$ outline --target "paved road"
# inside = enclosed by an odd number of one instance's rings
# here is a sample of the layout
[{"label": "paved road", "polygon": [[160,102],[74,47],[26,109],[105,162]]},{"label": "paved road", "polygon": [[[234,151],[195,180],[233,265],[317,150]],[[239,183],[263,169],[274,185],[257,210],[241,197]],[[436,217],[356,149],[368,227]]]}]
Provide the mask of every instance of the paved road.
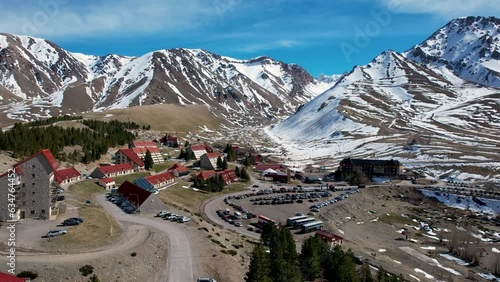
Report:
[{"label": "paved road", "polygon": [[153,227],[165,233],[168,237],[168,246],[167,250],[168,256],[165,269],[155,274],[154,281],[165,281],[169,282],[190,281],[194,281],[193,265],[191,257],[191,247],[190,245],[184,229],[184,225],[178,224],[172,224],[169,222],[151,218],[142,217],[126,214],[119,208],[106,200],[104,195],[100,195],[96,197],[98,202],[103,206],[106,211],[118,221],[127,222]]},{"label": "paved road", "polygon": [[[76,263],[104,257],[116,253],[129,250],[145,243],[150,235],[149,229],[143,226],[152,227],[161,231],[167,235],[168,241],[168,247],[167,251],[168,257],[165,263],[165,267],[152,274],[151,280],[147,281],[164,282],[194,281],[194,276],[193,265],[191,257],[191,247],[183,224],[172,224],[171,222],[143,216],[125,214],[120,208],[105,199],[105,195],[98,195],[96,200],[126,231],[121,240],[114,245],[108,246],[103,249],[87,253],[55,255],[51,254],[17,252],[16,255],[19,261],[34,263],[45,263],[49,261],[52,263]],[[1,255],[0,262],[4,262],[5,254]]]},{"label": "paved road", "polygon": [[260,239],[260,234],[247,230],[245,225],[242,227],[237,227],[226,222],[217,216],[216,211],[221,205],[226,197],[230,195],[234,195],[245,194],[251,192],[250,189],[242,192],[231,194],[225,195],[209,200],[203,204],[202,209],[203,213],[208,217],[208,219],[222,227],[228,229],[233,230],[237,232],[256,239]]}]

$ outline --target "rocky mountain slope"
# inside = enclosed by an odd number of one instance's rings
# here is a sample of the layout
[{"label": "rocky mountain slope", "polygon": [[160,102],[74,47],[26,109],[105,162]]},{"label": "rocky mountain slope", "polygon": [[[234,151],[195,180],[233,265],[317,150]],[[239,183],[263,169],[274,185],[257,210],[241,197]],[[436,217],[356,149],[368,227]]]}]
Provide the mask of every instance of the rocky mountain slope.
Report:
[{"label": "rocky mountain slope", "polygon": [[76,113],[133,106],[164,103],[183,104],[205,104],[216,112],[244,115],[250,113],[258,117],[270,117],[290,114],[296,107],[329,88],[336,82],[333,78],[327,81],[316,80],[302,68],[295,64],[288,64],[265,57],[259,57],[249,60],[239,60],[214,54],[204,50],[176,49],[155,51],[139,57],[127,57],[118,55],[94,56],[68,52],[49,41],[37,38],[0,33],[0,103],[2,110],[11,119],[29,120],[34,118],[69,113]]},{"label": "rocky mountain slope", "polygon": [[[422,161],[436,162],[453,160],[473,153],[481,156],[471,156],[471,160],[499,161],[498,154],[500,127],[500,89],[497,85],[500,77],[495,70],[500,69],[498,58],[498,28],[491,28],[499,23],[497,18],[465,18],[452,21],[424,42],[402,54],[392,51],[383,52],[367,65],[355,67],[352,71],[341,78],[334,87],[313,99],[302,107],[297,112],[269,131],[270,135],[281,143],[288,144],[288,151],[295,151],[295,159],[330,156],[338,159],[346,156],[385,157],[400,157],[407,162]],[[415,140],[434,140],[425,144],[413,145]],[[458,24],[462,24],[463,31],[459,31]]]}]

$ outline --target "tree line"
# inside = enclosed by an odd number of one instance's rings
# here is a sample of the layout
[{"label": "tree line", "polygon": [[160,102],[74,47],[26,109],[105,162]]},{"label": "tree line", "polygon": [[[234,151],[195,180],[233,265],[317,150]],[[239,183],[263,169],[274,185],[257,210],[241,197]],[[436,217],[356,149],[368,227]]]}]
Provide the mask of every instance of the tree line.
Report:
[{"label": "tree line", "polygon": [[297,253],[294,239],[289,229],[272,224],[268,224],[263,227],[260,241],[254,248],[251,255],[249,270],[246,274],[245,282],[279,282],[284,281],[291,282],[316,281],[347,282],[398,282],[405,281],[402,275],[397,276],[389,273],[380,266],[374,278],[369,265],[365,263],[358,267],[357,266],[355,257],[351,250],[345,251],[337,244],[332,250],[326,242],[319,237],[315,236],[308,238],[303,242],[300,255]]},{"label": "tree line", "polygon": [[[101,154],[106,154],[108,148],[127,144],[135,139],[135,135],[127,130],[130,129],[138,129],[139,125],[132,122],[122,122],[115,120],[107,122],[94,120],[84,120],[80,122],[88,127],[86,128],[74,128],[76,127],[65,128],[51,125],[40,127],[40,122],[28,123],[17,123],[9,130],[5,132],[0,131],[0,150],[12,151],[13,158],[19,158],[35,154],[41,149],[48,149],[53,153],[55,157],[62,161],[67,161],[88,163],[100,159]],[[82,146],[81,150],[75,150],[68,154],[63,150],[65,146]]]}]

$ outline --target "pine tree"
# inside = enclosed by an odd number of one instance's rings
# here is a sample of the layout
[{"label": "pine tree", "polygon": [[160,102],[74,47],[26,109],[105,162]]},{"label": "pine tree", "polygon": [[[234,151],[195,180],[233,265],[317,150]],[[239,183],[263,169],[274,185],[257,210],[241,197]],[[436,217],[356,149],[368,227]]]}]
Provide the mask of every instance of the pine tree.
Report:
[{"label": "pine tree", "polygon": [[224,170],[228,169],[228,162],[226,158],[223,158],[222,165],[222,170]]},{"label": "pine tree", "polygon": [[146,170],[150,170],[153,166],[154,163],[152,157],[151,152],[148,150],[147,149],[145,156],[144,162],[145,168]]},{"label": "pine tree", "polygon": [[243,167],[240,172],[240,179],[244,181],[244,182],[248,182],[250,180],[250,176],[246,170],[246,169],[247,168]]},{"label": "pine tree", "polygon": [[270,266],[271,264],[269,256],[265,251],[263,245],[259,244],[254,247],[251,256],[249,270],[246,274],[245,281],[248,282],[270,282],[274,281],[270,278],[270,273],[271,269]]},{"label": "pine tree", "polygon": [[186,140],[184,144],[185,149],[186,148],[190,146],[190,145],[189,141]]},{"label": "pine tree", "polygon": [[383,267],[381,267],[378,269],[377,276],[377,281],[380,282],[388,282],[388,274]]},{"label": "pine tree", "polygon": [[218,156],[216,166],[217,164],[217,169],[222,169],[223,163],[221,156]]},{"label": "pine tree", "polygon": [[361,266],[360,271],[360,273],[359,278],[360,282],[373,282],[375,281],[372,275],[371,270],[368,264],[366,263],[365,263]]},{"label": "pine tree", "polygon": [[273,263],[271,265],[271,275],[274,281],[280,281],[301,282],[301,275],[298,263],[298,255],[296,251],[296,245],[290,230],[284,227],[279,227],[274,234],[274,236],[271,236],[269,245],[270,255],[273,259]]},{"label": "pine tree", "polygon": [[240,169],[237,165],[235,168],[235,172],[236,176],[240,177],[241,176]]},{"label": "pine tree", "polygon": [[301,270],[303,275],[304,279],[312,281],[320,277],[322,272],[321,263],[321,256],[322,256],[318,240],[322,240],[315,236],[307,239],[303,242],[302,247],[301,253],[299,257]]}]

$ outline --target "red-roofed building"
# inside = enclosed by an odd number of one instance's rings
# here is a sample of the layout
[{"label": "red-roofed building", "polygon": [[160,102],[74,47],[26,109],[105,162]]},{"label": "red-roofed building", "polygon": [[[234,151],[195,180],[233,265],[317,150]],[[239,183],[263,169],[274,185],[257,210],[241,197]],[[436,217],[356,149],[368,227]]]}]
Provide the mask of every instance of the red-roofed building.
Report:
[{"label": "red-roofed building", "polygon": [[107,190],[110,190],[115,188],[116,187],[116,183],[114,179],[110,178],[100,178],[98,184],[103,187]]},{"label": "red-roofed building", "polygon": [[176,177],[184,176],[189,174],[189,170],[187,167],[183,166],[180,164],[179,163],[176,163],[166,171],[171,173]]},{"label": "red-roofed building", "polygon": [[13,275],[1,272],[0,273],[0,281],[3,282],[29,282],[32,280],[29,278],[19,278]]},{"label": "red-roofed building", "polygon": [[[24,218],[36,218],[49,219],[55,206],[56,200],[55,185],[53,185],[55,180],[55,173],[59,165],[49,149],[43,149],[37,153],[20,161],[13,165],[13,168],[0,176],[0,187],[8,187],[13,186],[17,193],[16,202],[16,211],[12,213],[8,210],[8,205],[0,205],[0,221],[12,220],[16,220]],[[0,193],[0,202],[4,203],[8,203],[8,193]]]},{"label": "red-roofed building", "polygon": [[220,152],[215,152],[211,153],[206,153],[200,156],[200,167],[204,169],[214,170],[217,169],[217,159],[222,156]]},{"label": "red-roofed building", "polygon": [[167,185],[171,184],[175,182],[175,178],[172,174],[168,172],[158,174],[149,176],[144,178],[154,189],[158,189]]},{"label": "red-roofed building", "polygon": [[228,169],[226,170],[217,172],[213,170],[209,170],[197,173],[195,177],[198,181],[201,177],[205,181],[206,181],[216,175],[221,175],[223,180],[226,185],[228,185],[239,180],[234,170],[232,169]]},{"label": "red-roofed building", "polygon": [[144,163],[142,159],[135,153],[133,149],[121,149],[116,153],[115,154],[115,163],[118,164],[123,164],[128,163],[132,165],[136,170],[143,169],[144,169]]},{"label": "red-roofed building", "polygon": [[122,164],[102,166],[97,167],[90,175],[91,177],[96,178],[107,178],[125,175],[130,174],[135,172],[134,167],[129,163],[126,163]]},{"label": "red-roofed building", "polygon": [[175,136],[168,134],[167,134],[159,140],[160,143],[166,146],[171,147],[178,147],[178,138]]},{"label": "red-roofed building", "polygon": [[149,141],[134,141],[129,144],[129,148],[157,148],[157,144],[155,142]]},{"label": "red-roofed building", "polygon": [[137,147],[130,149],[133,150],[140,159],[143,160],[145,159],[146,153],[149,150],[151,154],[153,161],[154,164],[163,163],[164,161],[163,157],[160,151],[157,147],[147,147],[149,148],[141,147]]},{"label": "red-roofed building", "polygon": [[330,247],[333,247],[334,245],[338,245],[342,244],[343,240],[343,237],[337,235],[326,231],[324,230],[320,230],[316,232],[316,236],[320,236],[323,240],[329,243],[330,243]]},{"label": "red-roofed building", "polygon": [[222,175],[223,180],[226,185],[228,185],[239,180],[239,178],[236,174],[234,170],[235,169],[226,169],[226,170],[218,172],[219,175]]},{"label": "red-roofed building", "polygon": [[256,164],[254,170],[256,172],[263,172],[268,169],[271,169],[277,171],[286,171],[287,167],[287,166],[280,164]]},{"label": "red-roofed building", "polygon": [[203,179],[205,181],[209,179],[215,175],[217,174],[217,172],[213,170],[206,170],[208,171],[199,172],[195,174],[195,178],[199,180],[199,179]]},{"label": "red-roofed building", "polygon": [[207,151],[205,145],[192,145],[186,148],[186,153],[191,154],[196,158],[194,159],[199,159],[203,154],[207,153]]},{"label": "red-roofed building", "polygon": [[81,180],[81,176],[80,172],[73,167],[62,169],[57,170],[54,174],[55,178],[55,181],[60,185],[68,184],[74,182]]},{"label": "red-roofed building", "polygon": [[162,210],[166,209],[165,205],[155,194],[140,187],[128,181],[126,181],[115,191],[134,208],[135,208],[136,212],[145,213],[153,213]]}]

